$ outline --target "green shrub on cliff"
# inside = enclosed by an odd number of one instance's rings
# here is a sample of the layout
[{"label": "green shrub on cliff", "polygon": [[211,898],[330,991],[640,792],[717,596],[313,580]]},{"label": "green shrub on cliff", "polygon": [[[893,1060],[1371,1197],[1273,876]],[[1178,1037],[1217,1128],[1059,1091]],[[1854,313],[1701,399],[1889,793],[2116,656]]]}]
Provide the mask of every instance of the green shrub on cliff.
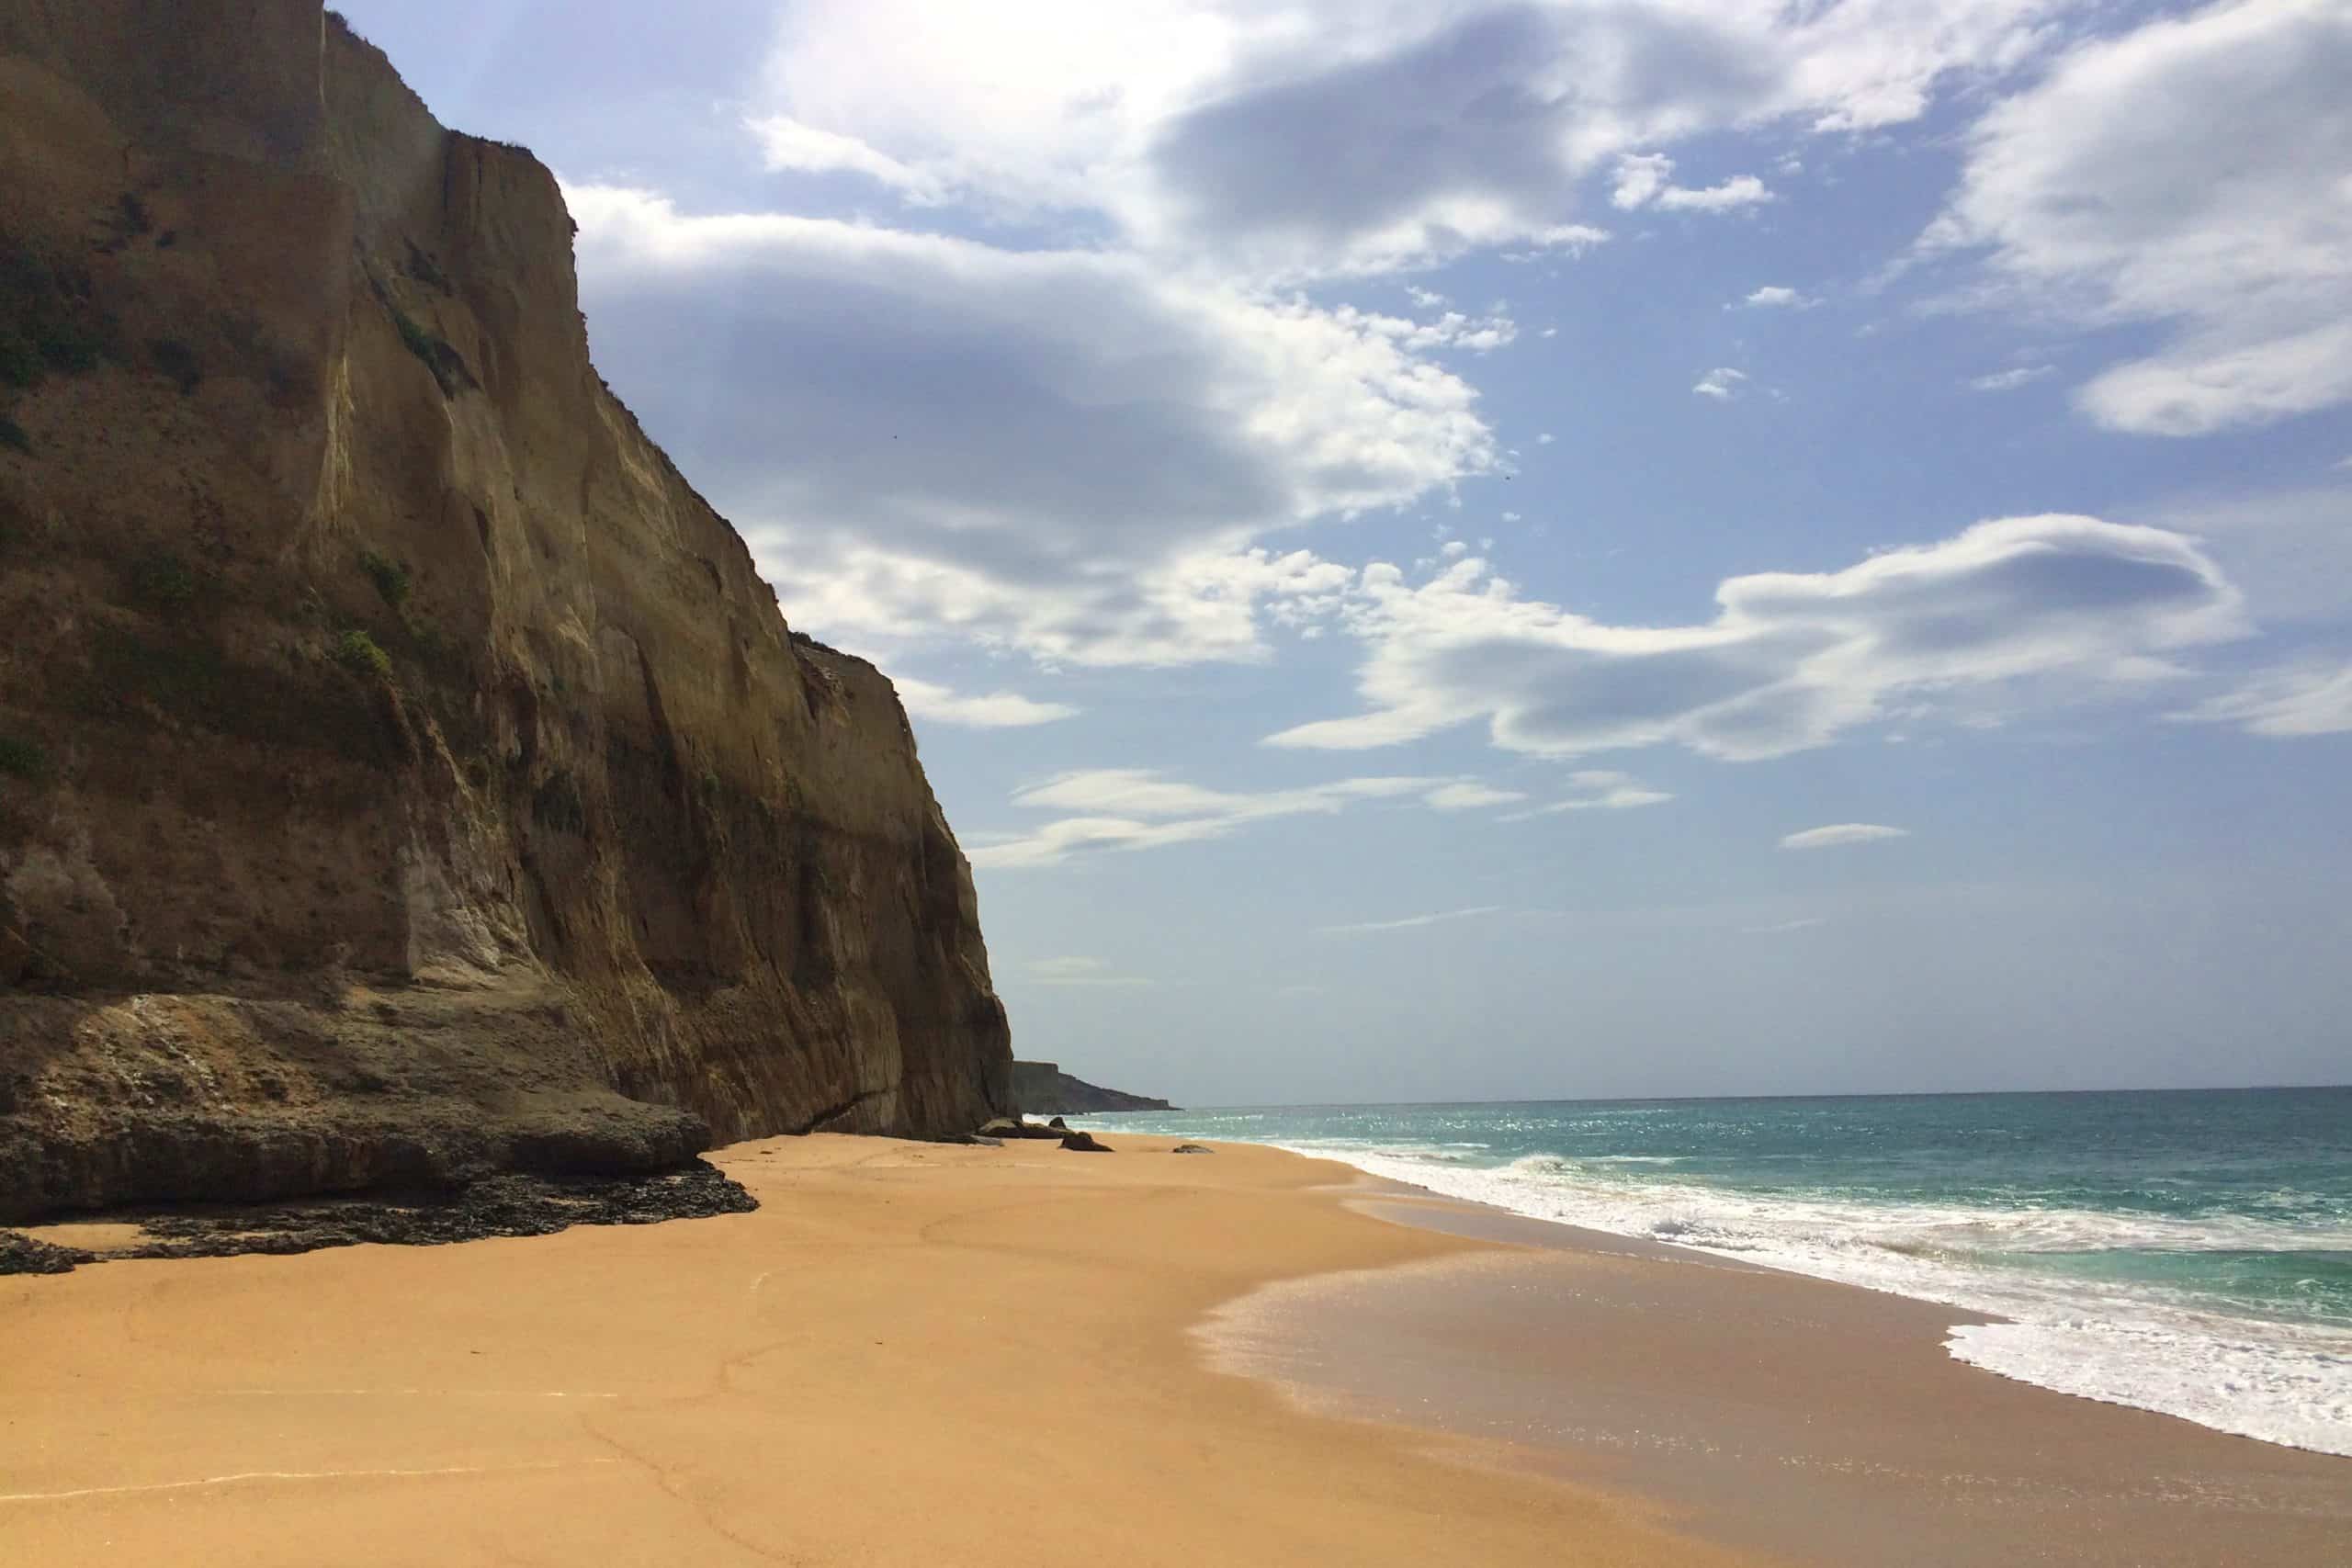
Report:
[{"label": "green shrub on cliff", "polygon": [[354,629],[343,633],[331,650],[335,662],[356,674],[389,678],[392,671],[390,657],[363,630]]},{"label": "green shrub on cliff", "polygon": [[28,455],[31,453],[32,447],[28,435],[13,418],[0,415],[0,447],[6,447]]},{"label": "green shrub on cliff", "polygon": [[94,369],[108,344],[107,321],[93,304],[87,272],[52,266],[27,248],[0,242],[0,384],[24,389],[37,383],[45,372],[77,373]]},{"label": "green shrub on cliff", "polygon": [[185,344],[176,340],[160,338],[150,341],[147,345],[150,361],[159,372],[173,381],[182,396],[191,395],[203,381],[203,372],[195,352]]},{"label": "green shrub on cliff", "polygon": [[176,556],[165,551],[149,555],[132,565],[129,574],[131,595],[140,604],[156,614],[172,615],[187,606],[197,597],[199,586],[196,574]]},{"label": "green shrub on cliff", "polygon": [[38,782],[49,776],[51,763],[46,750],[36,743],[11,736],[0,736],[0,773],[31,782]]},{"label": "green shrub on cliff", "polygon": [[409,572],[406,567],[373,550],[362,551],[359,561],[362,571],[368,577],[386,604],[397,611],[402,607],[410,595],[412,585]]}]

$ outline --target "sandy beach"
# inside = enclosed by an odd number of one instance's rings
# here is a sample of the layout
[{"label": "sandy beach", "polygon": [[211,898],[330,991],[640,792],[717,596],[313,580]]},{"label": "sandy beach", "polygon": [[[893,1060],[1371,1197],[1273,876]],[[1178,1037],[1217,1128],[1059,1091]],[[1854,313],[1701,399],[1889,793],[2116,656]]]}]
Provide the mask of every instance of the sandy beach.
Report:
[{"label": "sandy beach", "polygon": [[2295,1562],[2352,1556],[2352,1465],[2009,1383],[1945,1359],[1936,1341],[1951,1313],[1817,1282],[1711,1265],[1399,1196],[1336,1166],[1241,1145],[1178,1158],[1164,1139],[1116,1136],[1109,1157],[1035,1143],[992,1149],[821,1136],[738,1145],[716,1158],[762,1201],[754,1213],[434,1247],[352,1247],[288,1258],[117,1262],[0,1284],[0,1554],[7,1562],[301,1564],[1008,1563],[1071,1557],[1149,1563],[1702,1563],[1885,1561],[1886,1521],[1910,1518],[1908,1562]]}]

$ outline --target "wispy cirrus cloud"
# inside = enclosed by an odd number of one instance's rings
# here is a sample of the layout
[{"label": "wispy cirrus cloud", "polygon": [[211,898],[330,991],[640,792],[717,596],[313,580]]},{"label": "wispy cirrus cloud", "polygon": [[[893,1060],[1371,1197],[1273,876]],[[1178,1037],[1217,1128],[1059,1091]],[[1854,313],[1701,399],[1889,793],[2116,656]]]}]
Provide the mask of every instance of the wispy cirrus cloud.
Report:
[{"label": "wispy cirrus cloud", "polygon": [[2313,658],[2256,672],[2233,689],[2169,716],[2180,721],[2234,724],[2253,735],[2280,739],[2352,732],[2352,660]]},{"label": "wispy cirrus cloud", "polygon": [[909,715],[915,718],[974,728],[1024,728],[1074,717],[1080,710],[1068,705],[1039,701],[1008,691],[966,695],[943,685],[898,675],[892,681]]},{"label": "wispy cirrus cloud", "polygon": [[1411,802],[1436,810],[1457,811],[1521,797],[1514,792],[1494,791],[1475,780],[1416,776],[1365,776],[1292,788],[1231,792],[1201,786],[1148,769],[1094,769],[1066,773],[1015,794],[1015,807],[1066,814],[1028,833],[969,837],[966,848],[975,866],[1003,868],[1053,865],[1087,852],[1148,849],[1220,838],[1267,820],[1306,815],[1333,815],[1369,802]]},{"label": "wispy cirrus cloud", "polygon": [[1322,934],[1362,934],[1416,929],[1504,912],[1504,907],[1489,905],[1385,919],[1329,925],[1317,928]]},{"label": "wispy cirrus cloud", "polygon": [[1779,840],[1779,847],[1785,850],[1811,850],[1846,846],[1909,837],[1909,829],[1880,824],[1847,823],[1825,826],[1787,834]]},{"label": "wispy cirrus cloud", "polygon": [[1148,987],[1158,983],[1148,977],[1117,973],[1107,961],[1089,955],[1062,955],[1031,960],[1020,966],[1020,974],[1034,984],[1057,987]]},{"label": "wispy cirrus cloud", "polygon": [[1501,818],[1506,821],[1526,820],[1544,816],[1590,810],[1624,810],[1667,803],[1675,798],[1670,793],[1650,788],[1627,773],[1607,770],[1579,770],[1570,773],[1567,780],[1574,793],[1559,800]]}]

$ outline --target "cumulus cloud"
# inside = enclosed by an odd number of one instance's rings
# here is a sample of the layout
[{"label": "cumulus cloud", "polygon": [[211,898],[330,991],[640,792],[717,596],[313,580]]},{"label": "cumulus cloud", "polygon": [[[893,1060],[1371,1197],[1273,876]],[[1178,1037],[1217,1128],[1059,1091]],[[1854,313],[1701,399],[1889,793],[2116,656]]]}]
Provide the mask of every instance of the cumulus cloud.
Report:
[{"label": "cumulus cloud", "polygon": [[1135,257],[1090,252],[1011,252],[967,241],[771,214],[689,216],[652,193],[594,186],[568,187],[598,358],[670,451],[742,529],[798,620],[865,647],[891,643],[911,625],[1076,664],[1167,663],[1261,656],[1261,613],[1331,592],[1347,575],[1300,549],[1276,556],[1250,543],[1261,531],[1409,501],[1493,466],[1497,448],[1469,385],[1425,357],[1430,348],[1483,348],[1509,340],[1509,322],[1492,317],[1427,323],[1261,296],[1155,270]]},{"label": "cumulus cloud", "polygon": [[1792,287],[1769,285],[1758,288],[1744,298],[1741,303],[1749,308],[1761,309],[1806,309],[1818,302]]},{"label": "cumulus cloud", "polygon": [[1067,814],[1027,834],[974,837],[967,845],[970,860],[978,867],[1005,868],[1057,864],[1077,854],[1098,851],[1137,850],[1220,838],[1255,823],[1286,817],[1335,814],[1364,802],[1414,800],[1439,810],[1453,810],[1521,797],[1510,792],[1488,791],[1475,780],[1409,776],[1358,777],[1295,788],[1251,792],[1220,791],[1168,777],[1154,769],[1096,769],[1066,773],[1015,794],[1014,806]]},{"label": "cumulus cloud", "polygon": [[1424,928],[1432,925],[1503,912],[1504,906],[1480,906],[1389,919],[1330,925],[1317,928],[1324,934],[1358,934]]},{"label": "cumulus cloud", "polygon": [[[1557,0],[1461,6],[1443,0],[1265,6],[1248,0],[1152,0],[1093,10],[1040,0],[945,9],[916,0],[808,0],[788,12],[756,115],[845,140],[858,153],[822,144],[842,168],[855,156],[889,189],[953,192],[967,203],[1017,213],[1099,213],[1128,244],[1264,273],[1370,270],[1444,259],[1474,248],[1537,243],[1570,226],[1585,177],[1708,132],[1786,123],[1804,132],[1842,133],[1916,120],[1941,90],[2012,69],[2033,54],[2065,0],[1860,0],[1801,8],[1688,6],[1663,0],[1597,7]],[[1752,175],[1690,190],[1660,177],[1645,202],[1696,210],[1724,209],[1770,197]]]},{"label": "cumulus cloud", "polygon": [[1826,826],[1788,834],[1780,840],[1780,847],[1785,850],[1807,850],[1850,845],[1908,837],[1908,829],[1878,824],[1849,823]]},{"label": "cumulus cloud", "polygon": [[2310,660],[2256,672],[2233,690],[2170,716],[2182,721],[2235,724],[2251,735],[2285,739],[2352,732],[2352,661]]},{"label": "cumulus cloud", "polygon": [[1772,193],[1754,175],[1737,175],[1712,187],[1691,188],[1673,184],[1674,160],[1662,154],[1629,154],[1619,157],[1612,179],[1611,204],[1622,210],[1635,210],[1653,206],[1667,210],[1723,211],[1773,200]]},{"label": "cumulus cloud", "polygon": [[1072,717],[1080,710],[1063,704],[1037,701],[1018,694],[1001,691],[984,694],[960,694],[944,686],[899,675],[892,679],[908,714],[916,718],[967,728],[989,728],[1030,727]]},{"label": "cumulus cloud", "polygon": [[2021,367],[1973,378],[1967,384],[1972,390],[1989,393],[2013,390],[2043,378],[2054,373],[2055,366],[2044,364],[2031,367]]},{"label": "cumulus cloud", "polygon": [[1707,371],[1692,388],[1693,394],[1721,401],[1730,400],[1736,395],[1742,384],[1749,379],[1746,372],[1731,367],[1718,367]]},{"label": "cumulus cloud", "polygon": [[1091,956],[1068,955],[1035,959],[1022,965],[1021,974],[1034,984],[1061,987],[1148,987],[1157,983],[1147,977],[1117,974],[1107,962]]},{"label": "cumulus cloud", "polygon": [[1885,552],[1833,573],[1763,573],[1723,581],[1713,620],[1691,626],[1611,626],[1528,597],[1474,557],[1417,585],[1385,562],[1364,569],[1340,617],[1367,650],[1357,678],[1368,712],[1309,723],[1268,738],[1276,746],[1352,750],[1405,742],[1483,718],[1497,747],[1553,757],[1671,743],[1728,761],[1771,757],[1826,744],[1852,728],[1892,716],[1927,717],[1968,697],[2011,692],[2045,702],[2139,688],[2174,670],[2165,654],[2245,634],[2238,593],[2193,540],[2174,532],[2079,516],[2050,515],[1986,521],[1936,544]]},{"label": "cumulus cloud", "polygon": [[2127,322],[2160,322],[2172,335],[2154,353],[2111,366],[2076,391],[2077,406],[2099,425],[2119,431],[2180,437],[2271,421],[2352,400],[2352,116],[2344,113],[2345,84],[2352,79],[2352,11],[2336,0],[2267,0],[2215,6],[2075,47],[2036,85],[1998,102],[1973,129],[1960,186],[1922,243],[1926,254],[1977,251],[1987,276],[1977,298],[1996,303],[2018,301],[2094,328]]}]

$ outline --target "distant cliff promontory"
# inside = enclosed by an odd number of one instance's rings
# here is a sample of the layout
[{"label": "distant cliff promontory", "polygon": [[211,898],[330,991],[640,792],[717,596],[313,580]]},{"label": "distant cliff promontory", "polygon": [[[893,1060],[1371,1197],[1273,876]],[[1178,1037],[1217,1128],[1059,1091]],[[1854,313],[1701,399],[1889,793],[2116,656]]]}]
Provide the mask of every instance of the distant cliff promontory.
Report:
[{"label": "distant cliff promontory", "polygon": [[1056,1063],[1015,1061],[1012,1071],[1012,1096],[1020,1111],[1030,1115],[1045,1115],[1143,1111],[1165,1111],[1176,1109],[1169,1101],[1098,1087],[1066,1074]]}]

